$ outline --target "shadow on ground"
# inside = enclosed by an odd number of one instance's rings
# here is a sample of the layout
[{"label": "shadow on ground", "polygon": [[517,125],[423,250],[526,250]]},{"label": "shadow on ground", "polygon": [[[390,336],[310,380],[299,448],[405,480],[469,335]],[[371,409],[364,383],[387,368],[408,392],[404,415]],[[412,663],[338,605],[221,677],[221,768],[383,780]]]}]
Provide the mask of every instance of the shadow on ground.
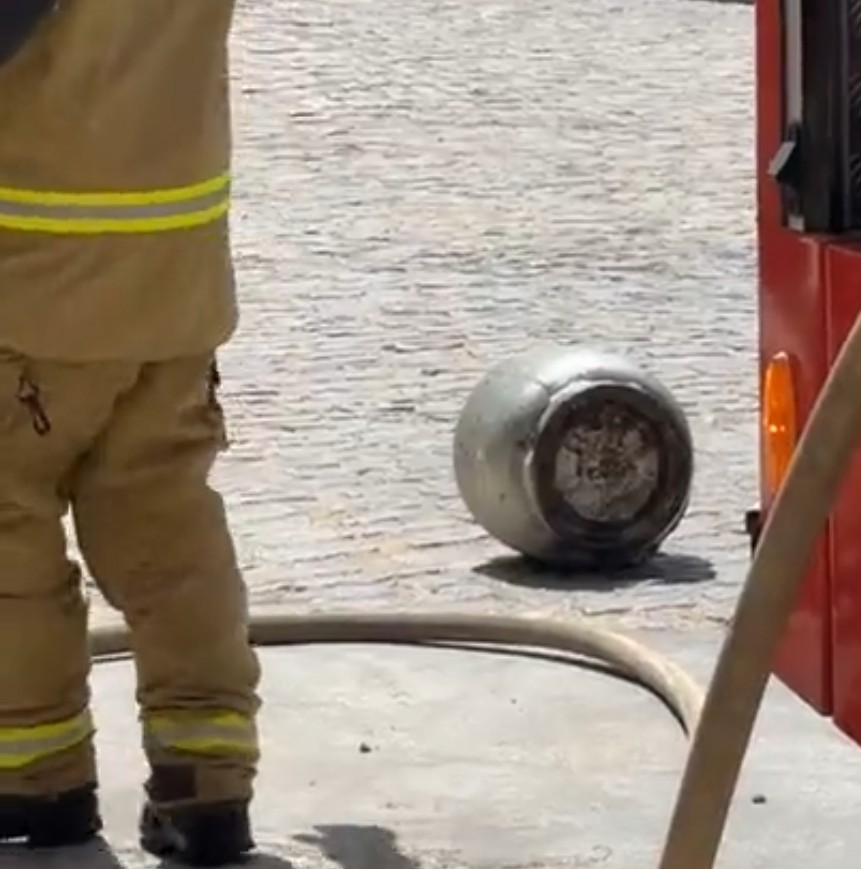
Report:
[{"label": "shadow on ground", "polygon": [[[263,852],[257,854],[243,865],[244,869],[295,869],[294,864],[280,857]],[[164,869],[168,869],[169,863],[163,864]]]},{"label": "shadow on ground", "polygon": [[100,839],[79,847],[40,851],[32,851],[19,846],[9,845],[0,845],[0,869],[70,869],[70,867],[86,867],[86,869],[127,869],[127,864],[112,849],[106,841]]},{"label": "shadow on ground", "polygon": [[[41,851],[33,851],[20,847],[0,846],[0,869],[138,869],[145,864],[151,865],[144,854],[126,852],[116,853],[106,841],[98,840],[92,843],[73,848]],[[245,869],[294,869],[293,864],[264,850],[244,864]],[[169,869],[180,865],[167,860],[158,864],[159,869]]]},{"label": "shadow on ground", "polygon": [[660,553],[640,566],[601,573],[597,572],[581,573],[548,566],[534,560],[517,555],[497,557],[474,568],[475,572],[487,577],[513,585],[547,590],[594,591],[613,591],[626,586],[647,582],[657,582],[669,585],[703,582],[716,578],[716,571],[712,562],[699,556],[679,553]]},{"label": "shadow on ground", "polygon": [[323,855],[343,869],[420,869],[420,864],[403,854],[399,848],[396,835],[390,830],[375,826],[337,825],[315,826],[316,835],[304,834],[295,837],[296,841],[316,847]]}]

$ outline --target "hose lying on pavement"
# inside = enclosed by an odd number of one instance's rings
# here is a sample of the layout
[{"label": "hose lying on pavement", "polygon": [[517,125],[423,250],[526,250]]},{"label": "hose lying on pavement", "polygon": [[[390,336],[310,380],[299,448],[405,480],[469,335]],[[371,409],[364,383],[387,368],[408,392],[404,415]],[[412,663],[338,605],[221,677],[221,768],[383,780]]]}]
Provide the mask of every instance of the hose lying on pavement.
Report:
[{"label": "hose lying on pavement", "polygon": [[[309,616],[269,611],[252,617],[251,634],[253,642],[259,646],[330,643],[388,643],[422,645],[441,643],[462,643],[481,646],[516,647],[562,651],[604,662],[621,674],[651,689],[670,707],[688,734],[692,733],[702,705],[702,693],[696,683],[679,667],[648,648],[626,637],[582,623],[561,623],[539,618],[395,613],[378,615],[352,614]],[[128,638],[123,628],[102,628],[91,632],[94,658],[114,657],[128,652]]]},{"label": "hose lying on pavement", "polygon": [[[823,528],[861,432],[861,321],[859,317],[832,370],[806,428],[780,494],[771,509],[703,706],[697,685],[683,670],[649,649],[623,636],[583,623],[562,623],[541,618],[410,614],[373,615],[353,614],[310,616],[269,612],[252,617],[252,640],[260,646],[324,643],[402,643],[411,644],[458,643],[557,650],[598,659],[656,692],[671,708],[694,738],[658,869],[713,869],[740,769],[771,670],[773,658],[806,571],[812,550]],[[129,637],[123,628],[101,628],[91,631],[92,652],[96,660],[129,653]]]}]

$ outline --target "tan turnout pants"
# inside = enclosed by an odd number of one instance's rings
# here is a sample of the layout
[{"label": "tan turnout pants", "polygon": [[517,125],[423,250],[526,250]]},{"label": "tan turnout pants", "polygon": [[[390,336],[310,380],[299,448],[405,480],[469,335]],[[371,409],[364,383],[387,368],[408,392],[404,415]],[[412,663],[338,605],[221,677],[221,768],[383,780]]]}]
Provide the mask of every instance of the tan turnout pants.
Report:
[{"label": "tan turnout pants", "polygon": [[107,600],[122,612],[132,632],[145,750],[153,772],[147,787],[154,801],[164,804],[250,798],[258,755],[255,724],[259,665],[248,641],[246,599],[221,498],[206,483],[212,464],[225,443],[223,419],[217,396],[217,374],[212,356],[145,364],[103,362],[80,364],[29,360],[0,350],[0,794],[49,795],[96,781],[88,687],[87,609],[77,566],[68,560],[61,518],[71,508],[80,548],[92,576]]}]

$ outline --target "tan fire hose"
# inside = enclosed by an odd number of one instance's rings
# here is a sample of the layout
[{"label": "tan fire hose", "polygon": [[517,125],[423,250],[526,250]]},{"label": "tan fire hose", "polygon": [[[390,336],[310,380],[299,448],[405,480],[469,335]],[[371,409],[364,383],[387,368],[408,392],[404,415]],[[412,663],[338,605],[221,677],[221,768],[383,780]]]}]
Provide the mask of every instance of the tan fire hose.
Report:
[{"label": "tan fire hose", "polygon": [[[320,643],[401,643],[414,644],[455,643],[559,650],[603,661],[658,693],[679,717],[693,741],[658,869],[713,869],[740,770],[769,676],[774,655],[800,587],[814,546],[821,533],[861,433],[861,322],[859,318],[834,366],[799,445],[781,493],[771,509],[703,706],[698,686],[684,671],[654,652],[625,637],[582,623],[564,623],[538,618],[411,614],[372,615],[352,614],[309,616],[271,612],[252,616],[252,638],[256,645],[269,646]],[[124,629],[102,628],[91,632],[94,659],[105,659],[129,653],[129,639]]]}]

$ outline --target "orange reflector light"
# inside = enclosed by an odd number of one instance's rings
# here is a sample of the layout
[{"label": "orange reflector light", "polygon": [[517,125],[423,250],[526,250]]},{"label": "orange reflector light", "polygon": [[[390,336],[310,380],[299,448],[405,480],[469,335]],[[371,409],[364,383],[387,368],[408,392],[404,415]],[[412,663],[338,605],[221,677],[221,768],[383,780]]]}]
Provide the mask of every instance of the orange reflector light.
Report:
[{"label": "orange reflector light", "polygon": [[786,476],[797,441],[797,423],[795,398],[790,360],[787,354],[779,353],[772,358],[765,371],[762,399],[763,452],[765,479],[771,493],[776,493]]}]

